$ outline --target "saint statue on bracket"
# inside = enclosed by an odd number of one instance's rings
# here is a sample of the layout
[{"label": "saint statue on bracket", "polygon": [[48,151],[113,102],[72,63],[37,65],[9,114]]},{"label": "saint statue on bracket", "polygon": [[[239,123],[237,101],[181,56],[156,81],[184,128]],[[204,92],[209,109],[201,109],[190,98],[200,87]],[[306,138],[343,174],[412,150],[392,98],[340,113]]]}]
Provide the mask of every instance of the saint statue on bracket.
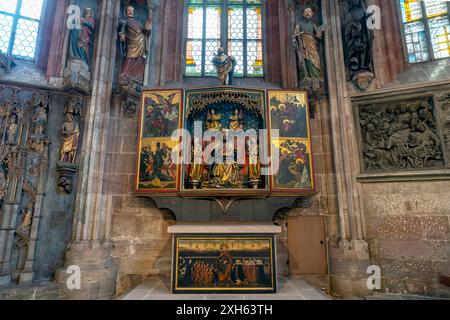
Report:
[{"label": "saint statue on bracket", "polygon": [[81,29],[72,29],[70,33],[69,50],[69,57],[73,60],[79,60],[83,61],[86,65],[90,65],[91,53],[91,49],[93,34],[95,26],[94,13],[91,8],[85,8],[81,20]]},{"label": "saint statue on bracket", "polygon": [[322,67],[320,45],[323,35],[326,31],[326,26],[318,26],[313,22],[314,13],[313,8],[308,7],[304,10],[302,19],[295,25],[294,34],[293,45],[296,51],[297,65],[297,69],[300,87],[309,88],[311,87],[315,90],[320,89],[323,85]]},{"label": "saint statue on bracket", "polygon": [[135,18],[135,8],[129,4],[126,9],[126,13],[127,19],[121,22],[121,28],[119,34],[119,38],[121,46],[121,53],[123,57],[123,61],[121,71],[119,77],[119,84],[125,86],[126,86],[133,80],[141,84],[143,80],[148,51],[148,38],[151,32],[152,26],[151,15],[149,12],[149,17],[147,21],[143,23]]}]

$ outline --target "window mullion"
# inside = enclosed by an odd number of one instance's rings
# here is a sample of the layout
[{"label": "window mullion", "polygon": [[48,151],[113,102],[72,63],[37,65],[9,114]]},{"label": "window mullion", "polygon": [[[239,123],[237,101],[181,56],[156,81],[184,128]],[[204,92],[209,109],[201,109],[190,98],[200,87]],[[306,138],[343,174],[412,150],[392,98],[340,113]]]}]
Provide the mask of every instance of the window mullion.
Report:
[{"label": "window mullion", "polygon": [[16,34],[17,27],[20,13],[21,6],[22,4],[22,0],[18,0],[15,14],[14,14],[10,40],[7,55],[8,57],[12,58],[12,53],[13,51]]},{"label": "window mullion", "polygon": [[421,1],[422,18],[424,22],[425,32],[425,33],[430,60],[435,60],[434,52],[431,39],[431,35],[428,18],[426,9],[425,2]]},{"label": "window mullion", "polygon": [[248,52],[247,47],[247,21],[247,0],[243,1],[243,59],[244,69],[243,76],[246,77],[248,76],[247,67],[248,60],[247,53]]},{"label": "window mullion", "polygon": [[228,0],[223,0],[221,8],[222,8],[221,19],[221,40],[220,38],[221,45],[225,50],[226,54],[230,53],[227,51],[229,50],[228,45],[228,33],[229,29],[228,12]]},{"label": "window mullion", "polygon": [[204,0],[203,5],[203,25],[202,44],[202,65],[201,76],[203,77],[205,76],[206,62],[206,24],[207,14],[206,16],[207,10],[207,4],[206,0]]}]

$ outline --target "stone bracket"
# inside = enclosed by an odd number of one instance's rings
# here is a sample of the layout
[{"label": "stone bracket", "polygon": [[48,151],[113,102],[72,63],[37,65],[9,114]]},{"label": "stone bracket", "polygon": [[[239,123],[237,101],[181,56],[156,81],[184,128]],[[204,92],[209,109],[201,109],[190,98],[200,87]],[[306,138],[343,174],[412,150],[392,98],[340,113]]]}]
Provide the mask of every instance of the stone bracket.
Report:
[{"label": "stone bracket", "polygon": [[253,198],[220,197],[200,198],[164,197],[156,197],[152,197],[159,209],[167,209],[173,212],[176,217],[178,222],[199,222],[230,221],[253,222],[272,222],[274,216],[279,210],[293,207],[298,197],[275,197]]}]

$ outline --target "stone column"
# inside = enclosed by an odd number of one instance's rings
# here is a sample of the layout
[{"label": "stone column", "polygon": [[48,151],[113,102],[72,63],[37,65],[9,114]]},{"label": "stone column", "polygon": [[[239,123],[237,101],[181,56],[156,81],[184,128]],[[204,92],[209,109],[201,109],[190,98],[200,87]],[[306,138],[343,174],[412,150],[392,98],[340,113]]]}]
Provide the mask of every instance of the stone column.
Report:
[{"label": "stone column", "polygon": [[364,226],[363,215],[359,197],[360,191],[356,177],[360,170],[359,155],[356,137],[356,130],[348,86],[346,79],[346,72],[341,27],[339,1],[331,0],[323,0],[322,7],[325,22],[328,26],[325,42],[325,46],[327,61],[329,94],[330,100],[330,113],[334,151],[334,160],[338,198],[338,217],[339,237],[337,243],[330,245],[330,275],[333,292],[345,297],[363,295],[367,294],[366,280],[368,276],[366,272],[369,262],[368,246],[364,238]]},{"label": "stone column", "polygon": [[[106,197],[101,193],[103,184],[108,178],[104,172],[105,154],[108,119],[111,101],[116,51],[118,18],[120,9],[120,0],[102,1],[97,19],[99,23],[99,31],[94,60],[92,79],[92,93],[91,100],[87,104],[83,147],[81,153],[81,165],[73,228],[73,239],[67,251],[65,267],[57,271],[56,276],[57,281],[70,297],[78,299],[105,299],[114,296],[116,274],[111,261],[111,247],[110,236],[111,218],[108,208],[109,204]],[[81,268],[81,290],[67,290],[66,282],[69,275],[65,272],[72,264]]]}]

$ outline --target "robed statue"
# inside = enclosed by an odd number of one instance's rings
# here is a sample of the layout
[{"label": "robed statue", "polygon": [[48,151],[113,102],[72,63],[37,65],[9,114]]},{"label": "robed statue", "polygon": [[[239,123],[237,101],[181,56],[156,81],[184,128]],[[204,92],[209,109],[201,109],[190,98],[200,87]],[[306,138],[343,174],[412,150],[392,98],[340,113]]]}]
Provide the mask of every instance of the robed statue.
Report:
[{"label": "robed statue", "polygon": [[132,6],[127,6],[126,11],[127,19],[121,22],[121,28],[119,34],[121,46],[121,52],[123,59],[121,71],[119,78],[119,84],[126,86],[133,80],[139,83],[143,81],[146,63],[148,51],[148,38],[151,33],[152,25],[151,16],[149,13],[149,18],[144,24],[135,18],[135,8]]},{"label": "robed statue", "polygon": [[62,140],[63,140],[60,152],[60,162],[75,163],[76,157],[79,141],[80,131],[78,123],[75,120],[73,114],[67,112],[65,121],[62,126],[61,131]]},{"label": "robed statue", "polygon": [[299,80],[299,84],[307,84],[308,86],[312,85],[317,88],[319,82],[323,80],[322,73],[322,67],[320,49],[320,43],[326,30],[325,26],[318,26],[313,22],[314,12],[309,6],[304,10],[302,19],[295,25],[293,46],[296,50],[297,64],[297,68]]},{"label": "robed statue", "polygon": [[236,65],[236,61],[234,57],[226,54],[223,47],[220,47],[217,54],[213,59],[212,62],[215,67],[217,71],[217,75],[222,85],[232,85],[233,83],[234,70]]},{"label": "robed statue", "polygon": [[367,89],[374,77],[373,70],[373,58],[372,54],[373,40],[374,37],[373,32],[368,26],[368,21],[373,14],[367,12],[367,9],[363,0],[348,0],[348,9],[346,13],[343,25],[344,44],[344,48],[346,60],[346,64],[349,70],[351,79],[352,79],[356,86],[363,90]]},{"label": "robed statue", "polygon": [[81,24],[81,29],[76,29],[71,30],[70,34],[69,47],[69,58],[75,60],[80,60],[89,65],[90,61],[92,39],[95,26],[94,14],[92,8],[84,8],[83,16],[80,20]]}]

